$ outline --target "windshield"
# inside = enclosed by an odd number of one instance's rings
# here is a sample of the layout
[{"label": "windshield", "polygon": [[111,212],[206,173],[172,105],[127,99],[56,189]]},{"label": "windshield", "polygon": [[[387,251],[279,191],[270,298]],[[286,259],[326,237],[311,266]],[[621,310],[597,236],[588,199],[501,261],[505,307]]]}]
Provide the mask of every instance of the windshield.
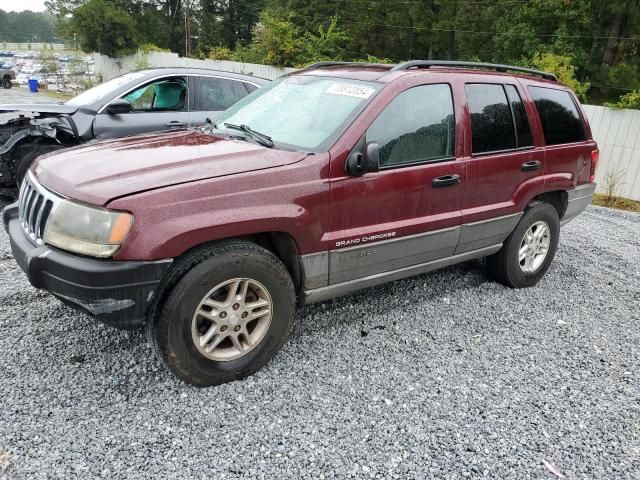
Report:
[{"label": "windshield", "polygon": [[380,88],[380,84],[347,79],[307,76],[290,76],[279,79],[256,91],[231,107],[215,120],[217,127],[231,132],[224,124],[243,125],[270,137],[276,145],[280,144],[302,150],[314,152],[324,151],[330,147],[343,130]]},{"label": "windshield", "polygon": [[82,106],[94,103],[106,97],[119,88],[138,78],[144,77],[146,73],[134,72],[120,76],[98,85],[80,94],[66,102],[67,105],[76,106]]}]

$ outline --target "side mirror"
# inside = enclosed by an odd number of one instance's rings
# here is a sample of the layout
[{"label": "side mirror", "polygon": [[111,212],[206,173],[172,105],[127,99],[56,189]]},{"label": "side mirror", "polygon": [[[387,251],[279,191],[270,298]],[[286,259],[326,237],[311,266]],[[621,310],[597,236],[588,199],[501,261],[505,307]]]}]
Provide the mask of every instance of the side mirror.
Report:
[{"label": "side mirror", "polygon": [[130,113],[133,109],[132,104],[128,101],[124,99],[115,99],[107,105],[106,109],[108,113],[113,115]]},{"label": "side mirror", "polygon": [[379,171],[379,144],[376,142],[370,142],[365,145],[359,145],[353,150],[347,159],[346,166],[346,173],[353,176],[359,176],[369,172],[375,172]]}]

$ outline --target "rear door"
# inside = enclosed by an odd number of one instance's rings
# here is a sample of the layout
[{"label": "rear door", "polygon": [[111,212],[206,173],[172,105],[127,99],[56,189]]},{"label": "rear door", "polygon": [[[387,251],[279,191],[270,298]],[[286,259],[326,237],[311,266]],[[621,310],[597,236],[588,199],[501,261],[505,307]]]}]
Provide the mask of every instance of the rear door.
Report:
[{"label": "rear door", "polygon": [[469,115],[467,124],[471,134],[466,146],[469,153],[467,157],[467,179],[462,211],[464,225],[456,253],[461,253],[497,244],[503,241],[517,223],[521,215],[519,204],[521,197],[542,190],[543,183],[540,178],[544,167],[544,147],[535,142],[527,109],[519,85],[514,83],[466,83],[465,88]]},{"label": "rear door", "polygon": [[198,125],[204,124],[208,118],[213,121],[222,112],[257,88],[258,86],[241,80],[216,76],[192,76],[193,93],[191,105],[193,124]]},{"label": "rear door", "polygon": [[546,185],[549,190],[556,188],[564,190],[575,187],[575,183],[587,182],[589,178],[591,161],[591,153],[596,147],[595,143],[590,139],[585,122],[578,107],[577,100],[570,91],[539,86],[529,85],[528,90],[533,100],[539,116],[546,146],[546,159],[544,171],[547,181]]},{"label": "rear door", "polygon": [[400,93],[391,100],[368,128],[361,142],[378,142],[380,154],[380,171],[357,177],[345,175],[342,162],[332,164],[331,197],[331,213],[329,239],[329,283],[334,284],[427,262],[452,255],[458,241],[464,180],[464,162],[456,158],[462,143],[456,135],[456,120],[451,86],[447,83],[412,86]]},{"label": "rear door", "polygon": [[191,122],[188,106],[189,101],[188,96],[187,78],[183,76],[171,76],[152,80],[118,97],[129,101],[134,109],[130,113],[122,114],[110,114],[105,107],[96,117],[94,124],[94,134],[96,138],[114,138],[156,131],[189,127]]}]

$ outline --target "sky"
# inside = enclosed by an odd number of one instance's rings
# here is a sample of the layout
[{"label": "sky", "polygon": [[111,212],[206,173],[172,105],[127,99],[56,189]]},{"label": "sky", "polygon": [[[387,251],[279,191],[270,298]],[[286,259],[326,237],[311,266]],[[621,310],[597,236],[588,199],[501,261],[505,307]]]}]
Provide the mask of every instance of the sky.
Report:
[{"label": "sky", "polygon": [[26,10],[41,11],[45,11],[44,0],[0,0],[0,9],[7,11],[21,11]]}]

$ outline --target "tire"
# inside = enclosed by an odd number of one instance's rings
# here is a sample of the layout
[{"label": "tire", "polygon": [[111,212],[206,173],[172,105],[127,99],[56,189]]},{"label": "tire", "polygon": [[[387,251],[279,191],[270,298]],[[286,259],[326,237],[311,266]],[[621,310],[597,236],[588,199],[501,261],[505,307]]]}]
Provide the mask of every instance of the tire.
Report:
[{"label": "tire", "polygon": [[[505,241],[501,250],[486,259],[489,273],[494,279],[512,288],[524,288],[536,285],[548,270],[555,255],[559,240],[560,224],[557,211],[552,205],[542,202],[534,202],[525,212],[517,226]],[[543,227],[536,232],[544,231],[544,225],[548,226],[548,244],[545,256],[527,264],[532,256],[521,261],[521,249],[525,241],[525,234],[531,230],[529,229]],[[540,261],[539,265],[535,264]]]},{"label": "tire", "polygon": [[58,150],[65,148],[63,145],[49,144],[38,144],[25,155],[15,160],[15,174],[16,184],[19,188],[32,163],[38,156]]},{"label": "tire", "polygon": [[[201,387],[216,385],[244,378],[254,373],[266,364],[282,346],[292,327],[295,310],[295,289],[287,269],[277,257],[267,250],[255,244],[244,241],[230,241],[196,251],[182,258],[174,267],[174,272],[186,271],[147,323],[149,337],[157,356],[176,376],[188,383]],[[228,302],[227,307],[211,310],[206,318],[195,312],[208,307],[203,301],[218,297],[208,296],[218,285],[231,281],[228,287],[223,287],[220,302],[230,297],[230,291],[238,279],[247,281],[247,293],[256,297],[245,305],[249,306],[258,297],[257,292],[272,303],[265,309],[270,310],[269,324],[264,315],[245,328],[248,333],[252,327],[253,347],[243,333],[231,333],[240,326],[233,321],[242,322],[238,316],[246,314],[244,302],[236,314]],[[215,324],[218,332],[225,328],[225,334],[219,333],[213,336],[209,344],[197,346],[196,335],[201,341]],[[240,335],[242,347],[249,349],[236,358],[232,357],[238,345],[231,342],[233,335]],[[202,351],[220,341],[218,336],[226,338],[209,353]],[[220,320],[223,312],[227,312],[224,321]],[[265,310],[262,306],[256,315]],[[239,291],[244,284],[240,283]]]},{"label": "tire", "polygon": [[2,85],[4,89],[11,89],[12,87],[12,83],[11,79],[4,78],[2,82]]}]

